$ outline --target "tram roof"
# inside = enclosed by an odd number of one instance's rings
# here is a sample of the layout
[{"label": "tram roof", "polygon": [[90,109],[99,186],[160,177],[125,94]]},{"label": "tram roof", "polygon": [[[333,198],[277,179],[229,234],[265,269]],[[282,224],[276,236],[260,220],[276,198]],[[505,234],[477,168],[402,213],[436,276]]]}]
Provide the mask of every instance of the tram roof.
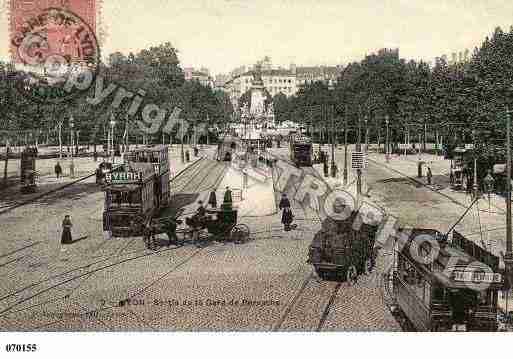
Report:
[{"label": "tram roof", "polygon": [[[473,270],[482,269],[485,264],[467,253],[462,249],[450,243],[445,243],[439,240],[445,235],[438,231],[433,229],[424,229],[416,228],[411,231],[407,244],[402,248],[401,253],[407,257],[415,266],[423,271],[425,275],[433,278],[445,287],[456,288],[467,288],[468,283],[457,281],[447,276],[444,271],[448,270],[450,271],[457,270],[461,271],[465,270]],[[421,235],[429,235],[438,242],[440,246],[435,261],[438,265],[439,270],[432,270],[430,266],[419,262],[412,258],[412,245],[425,243],[426,238]],[[501,284],[491,282],[490,287],[500,287]]]}]

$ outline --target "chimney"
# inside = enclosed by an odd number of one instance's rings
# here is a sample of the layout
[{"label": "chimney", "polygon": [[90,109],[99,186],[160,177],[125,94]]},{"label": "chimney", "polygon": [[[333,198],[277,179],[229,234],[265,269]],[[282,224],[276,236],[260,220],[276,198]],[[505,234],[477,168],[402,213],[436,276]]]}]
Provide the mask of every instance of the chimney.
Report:
[{"label": "chimney", "polygon": [[292,63],[290,65],[290,69],[291,73],[295,75],[296,73],[296,64]]}]

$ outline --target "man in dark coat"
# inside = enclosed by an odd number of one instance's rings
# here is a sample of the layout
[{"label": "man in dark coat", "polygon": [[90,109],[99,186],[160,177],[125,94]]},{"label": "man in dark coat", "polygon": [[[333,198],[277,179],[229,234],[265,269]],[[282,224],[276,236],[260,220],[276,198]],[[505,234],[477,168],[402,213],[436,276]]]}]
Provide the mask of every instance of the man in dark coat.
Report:
[{"label": "man in dark coat", "polygon": [[233,202],[232,197],[232,193],[229,187],[227,185],[226,190],[224,196],[222,207],[224,209],[232,209],[232,204]]},{"label": "man in dark coat", "polygon": [[431,185],[432,183],[432,172],[430,167],[428,165],[427,174],[427,179],[428,185]]},{"label": "man in dark coat", "polygon": [[61,244],[71,244],[72,242],[72,237],[71,232],[72,224],[69,215],[66,215],[62,223],[62,227]]},{"label": "man in dark coat", "polygon": [[59,162],[58,161],[54,168],[55,173],[57,178],[59,178],[61,176],[62,172],[62,167],[61,167]]},{"label": "man in dark coat", "polygon": [[208,203],[212,208],[217,208],[217,202],[216,193],[216,189],[212,190],[209,196]]},{"label": "man in dark coat", "polygon": [[325,178],[326,177],[328,177],[329,173],[328,162],[326,158],[325,157],[323,164],[323,169]]},{"label": "man in dark coat", "polygon": [[279,209],[282,210],[282,219],[281,221],[283,225],[284,223],[284,230],[286,231],[290,231],[291,227],[290,226],[293,220],[293,214],[292,214],[290,201],[285,193],[283,193],[282,196],[281,200],[279,204]]}]

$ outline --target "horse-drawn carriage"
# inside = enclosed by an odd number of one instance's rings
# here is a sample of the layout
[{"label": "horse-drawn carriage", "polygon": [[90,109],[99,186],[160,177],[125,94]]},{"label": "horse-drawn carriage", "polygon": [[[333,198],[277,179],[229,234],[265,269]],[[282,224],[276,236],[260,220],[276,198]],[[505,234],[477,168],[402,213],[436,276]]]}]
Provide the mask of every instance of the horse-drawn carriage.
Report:
[{"label": "horse-drawn carriage", "polygon": [[136,226],[142,226],[142,229],[138,228],[134,228],[134,232],[142,232],[144,241],[148,249],[157,249],[160,245],[159,234],[166,234],[168,238],[168,245],[173,244],[183,245],[187,242],[191,242],[197,245],[201,245],[212,241],[242,243],[246,242],[249,238],[249,229],[247,225],[237,223],[237,209],[214,209],[212,210],[207,210],[205,215],[200,215],[196,214],[190,217],[185,217],[185,226],[178,228],[184,222],[178,218],[182,213],[181,211],[171,216],[167,216],[164,210],[156,218],[140,218],[133,224]]}]

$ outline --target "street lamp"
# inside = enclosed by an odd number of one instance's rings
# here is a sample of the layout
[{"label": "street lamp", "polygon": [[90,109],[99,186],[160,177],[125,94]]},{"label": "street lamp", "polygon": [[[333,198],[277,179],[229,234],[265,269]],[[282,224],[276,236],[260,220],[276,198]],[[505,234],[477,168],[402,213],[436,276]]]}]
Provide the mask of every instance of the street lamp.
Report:
[{"label": "street lamp", "polygon": [[111,128],[111,151],[112,161],[113,165],[115,161],[114,140],[114,128],[116,124],[116,122],[113,114],[111,114],[110,124]]},{"label": "street lamp", "polygon": [[487,175],[484,179],[484,183],[485,189],[488,195],[489,208],[489,212],[491,209],[491,192],[492,192],[494,188],[495,180],[491,174],[491,170],[488,170],[488,174]]},{"label": "street lamp", "polygon": [[390,157],[389,148],[389,116],[387,115],[385,115],[386,131],[386,162],[389,163],[389,155]]},{"label": "street lamp", "polygon": [[70,138],[71,156],[70,173],[70,177],[73,178],[74,178],[74,168],[73,149],[73,139],[74,123],[74,119],[72,115],[71,115],[69,120],[70,124]]}]

